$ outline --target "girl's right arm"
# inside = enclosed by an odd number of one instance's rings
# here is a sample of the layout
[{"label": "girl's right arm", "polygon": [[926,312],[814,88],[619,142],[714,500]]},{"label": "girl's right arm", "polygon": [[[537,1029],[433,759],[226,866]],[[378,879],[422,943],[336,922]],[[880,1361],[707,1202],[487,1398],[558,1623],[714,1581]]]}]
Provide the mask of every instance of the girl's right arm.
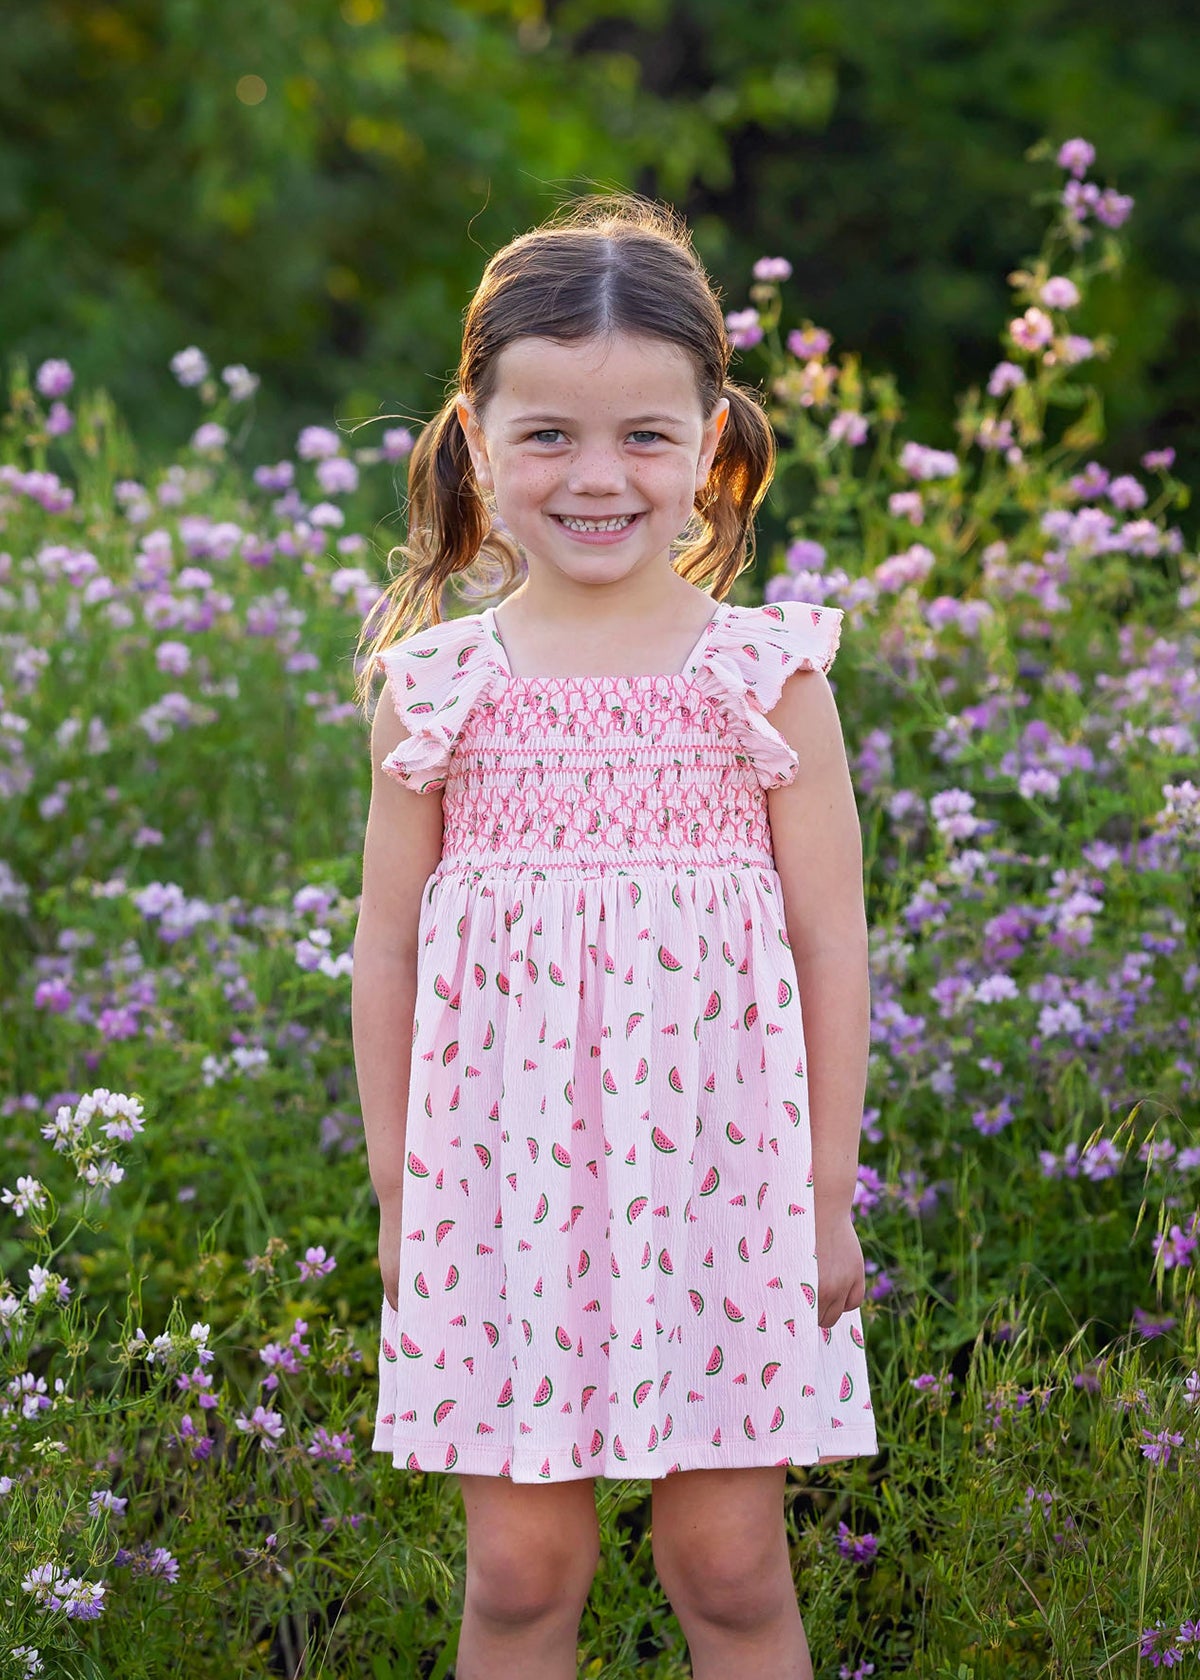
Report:
[{"label": "girl's right arm", "polygon": [[366,1138],[370,1176],[380,1207],[379,1257],[384,1290],[392,1306],[396,1306],[401,1228],[401,1204],[405,1157],[406,1116],[415,1010],[420,906],[428,878],[440,860],[442,843],[442,796],[414,793],[381,769],[381,763],[408,734],[385,691],[377,705],[371,733],[372,791],[364,845],[362,897],[353,949],[352,1026],[355,1069]]}]

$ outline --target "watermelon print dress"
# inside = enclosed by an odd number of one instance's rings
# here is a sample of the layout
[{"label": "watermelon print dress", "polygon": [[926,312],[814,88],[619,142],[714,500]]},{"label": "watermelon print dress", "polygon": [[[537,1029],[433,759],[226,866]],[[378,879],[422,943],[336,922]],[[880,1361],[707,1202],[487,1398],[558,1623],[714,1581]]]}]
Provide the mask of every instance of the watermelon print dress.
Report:
[{"label": "watermelon print dress", "polygon": [[410,733],[381,767],[414,791],[442,792],[444,851],[422,894],[397,1311],[383,1299],[375,1447],[407,1469],[507,1476],[516,1481],[655,1477],[691,1469],[815,1463],[821,1455],[873,1455],[877,1448],[859,1311],[819,1328],[805,1045],[797,980],[770,838],[766,790],[791,782],[804,766],[766,718],[791,671],[831,666],[841,630],[841,610],[786,601],[754,607],[720,604],[680,673],[645,676],[514,677],[491,609],[419,631],[378,656],[392,701]]}]

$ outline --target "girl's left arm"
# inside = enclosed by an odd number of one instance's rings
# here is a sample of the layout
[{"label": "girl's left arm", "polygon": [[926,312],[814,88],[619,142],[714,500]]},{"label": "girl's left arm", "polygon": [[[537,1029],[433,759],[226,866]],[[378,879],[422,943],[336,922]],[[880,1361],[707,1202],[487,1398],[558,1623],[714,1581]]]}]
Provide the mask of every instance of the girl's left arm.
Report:
[{"label": "girl's left arm", "polygon": [[768,809],[777,869],[782,884],[786,927],[796,968],[807,1057],[806,1067],[813,1154],[820,1322],[825,1328],[862,1301],[865,1283],[861,1251],[851,1218],[870,1048],[870,989],[861,832],[836,702],[825,674],[806,670],[789,677],[769,720],[799,756],[799,770],[792,784],[768,791]]}]

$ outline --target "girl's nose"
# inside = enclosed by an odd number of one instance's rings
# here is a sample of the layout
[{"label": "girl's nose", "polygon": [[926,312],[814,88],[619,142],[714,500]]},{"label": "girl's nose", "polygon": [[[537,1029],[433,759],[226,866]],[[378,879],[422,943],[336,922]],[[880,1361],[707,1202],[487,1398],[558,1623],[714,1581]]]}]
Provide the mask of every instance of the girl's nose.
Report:
[{"label": "girl's nose", "polygon": [[619,456],[615,451],[607,449],[590,449],[579,453],[571,463],[566,482],[566,489],[572,494],[596,496],[618,494],[624,490],[626,483],[625,471]]}]

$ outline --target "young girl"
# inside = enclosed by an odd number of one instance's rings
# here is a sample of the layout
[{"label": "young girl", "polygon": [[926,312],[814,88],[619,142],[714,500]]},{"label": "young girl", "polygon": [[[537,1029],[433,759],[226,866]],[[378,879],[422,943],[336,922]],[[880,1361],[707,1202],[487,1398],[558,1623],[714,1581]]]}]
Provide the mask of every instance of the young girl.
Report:
[{"label": "young girl", "polygon": [[[760,406],[726,377],[730,353],[719,306],[681,226],[653,205],[589,200],[570,217],[514,240],[491,260],[468,311],[456,394],[424,432],[411,460],[408,562],[373,626],[361,691],[382,671],[391,705],[377,705],[353,998],[355,1051],[372,1180],[380,1202],[381,1376],[375,1447],[409,1470],[457,1472],[467,1513],[467,1575],[457,1680],[565,1680],[576,1673],[576,1629],[599,1556],[593,1478],[652,1478],[655,1567],[688,1640],[695,1680],[812,1676],[789,1560],[782,1498],[787,1468],[877,1451],[859,1317],[864,1265],[851,1218],[868,1051],[868,966],[859,827],[828,670],[838,644],[842,612],[799,602],[740,607],[722,601],[747,559],[753,515],[774,470],[773,440]],[[499,606],[440,623],[443,585],[482,557],[503,571]]]}]

